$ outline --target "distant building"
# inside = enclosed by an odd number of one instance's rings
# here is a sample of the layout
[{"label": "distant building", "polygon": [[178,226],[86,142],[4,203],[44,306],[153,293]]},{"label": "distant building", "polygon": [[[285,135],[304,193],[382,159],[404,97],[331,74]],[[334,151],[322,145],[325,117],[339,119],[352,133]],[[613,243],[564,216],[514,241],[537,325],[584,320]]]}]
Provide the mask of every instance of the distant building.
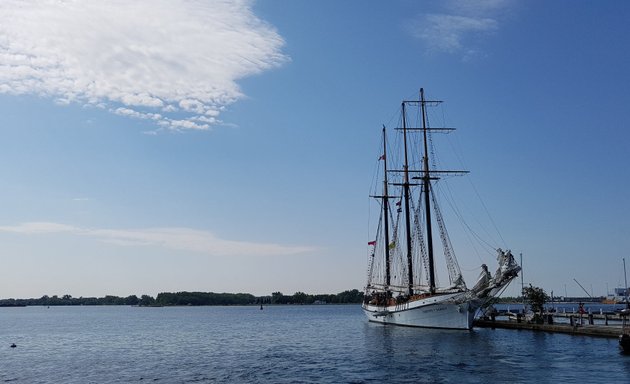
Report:
[{"label": "distant building", "polygon": [[628,301],[628,291],[630,291],[626,288],[615,288],[614,290],[614,294],[612,295],[609,294],[604,301],[606,303],[624,303]]}]

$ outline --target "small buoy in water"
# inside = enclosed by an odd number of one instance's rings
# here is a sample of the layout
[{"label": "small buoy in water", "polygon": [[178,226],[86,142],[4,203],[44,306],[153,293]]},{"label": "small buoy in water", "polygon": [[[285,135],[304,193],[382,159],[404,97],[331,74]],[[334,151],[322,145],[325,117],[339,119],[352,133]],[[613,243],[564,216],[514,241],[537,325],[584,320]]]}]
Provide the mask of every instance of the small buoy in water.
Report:
[{"label": "small buoy in water", "polygon": [[12,348],[16,348],[17,347],[15,343],[13,343],[9,346]]}]

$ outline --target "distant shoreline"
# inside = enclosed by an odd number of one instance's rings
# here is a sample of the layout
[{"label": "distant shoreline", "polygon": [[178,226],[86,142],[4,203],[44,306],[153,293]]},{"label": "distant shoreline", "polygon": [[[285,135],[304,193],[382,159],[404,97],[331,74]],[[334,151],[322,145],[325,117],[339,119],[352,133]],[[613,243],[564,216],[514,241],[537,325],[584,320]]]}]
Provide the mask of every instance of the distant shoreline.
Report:
[{"label": "distant shoreline", "polygon": [[[55,295],[51,296],[45,295],[39,298],[19,299],[9,298],[0,300],[0,308],[22,307],[29,306],[89,306],[118,305],[148,307],[181,306],[219,306],[242,305],[279,305],[294,304],[301,305],[338,304],[360,304],[363,300],[363,292],[353,289],[334,294],[308,294],[301,292],[297,292],[292,295],[285,295],[280,292],[274,292],[270,295],[258,296],[247,293],[224,293],[179,291],[181,292],[163,292],[154,297],[147,295],[138,296],[134,295],[123,297],[108,295],[101,297],[73,297],[69,295],[59,296]],[[592,297],[594,298],[567,297],[565,301],[553,300],[546,304],[566,304],[583,302],[585,304],[602,304],[603,298]],[[506,297],[498,299],[497,304],[522,305],[522,298]]]},{"label": "distant shoreline", "polygon": [[159,293],[155,298],[149,295],[120,297],[108,295],[103,297],[73,297],[69,295],[64,295],[60,297],[56,295],[52,296],[45,295],[40,298],[20,299],[0,299],[0,307],[49,306],[85,306],[120,305],[150,307],[171,306],[215,306],[238,305],[270,305],[293,304],[344,304],[361,303],[363,299],[363,293],[355,289],[333,294],[320,294],[314,295],[298,292],[289,296],[276,292],[266,296],[256,296],[246,293],[189,292],[188,291]]}]

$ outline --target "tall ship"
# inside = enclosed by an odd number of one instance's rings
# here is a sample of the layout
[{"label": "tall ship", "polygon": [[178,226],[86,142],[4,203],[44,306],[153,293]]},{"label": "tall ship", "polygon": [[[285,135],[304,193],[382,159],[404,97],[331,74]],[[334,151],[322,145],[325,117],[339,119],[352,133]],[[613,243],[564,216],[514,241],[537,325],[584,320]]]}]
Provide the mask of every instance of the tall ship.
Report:
[{"label": "tall ship", "polygon": [[[386,127],[382,131],[382,153],[379,158],[379,170],[382,187],[372,195],[380,204],[378,224],[374,236],[368,243],[368,274],[362,307],[370,322],[408,326],[470,330],[475,316],[479,309],[490,304],[518,274],[520,268],[509,250],[496,249],[498,266],[493,277],[485,264],[481,264],[481,273],[474,286],[468,289],[460,269],[438,203],[439,182],[443,177],[464,174],[468,171],[442,170],[438,169],[433,143],[433,133],[449,133],[453,128],[430,128],[428,122],[427,107],[438,105],[441,101],[425,100],[424,89],[420,89],[419,100],[404,100],[401,105],[401,117],[395,130],[399,135],[397,150],[389,154]],[[443,254],[444,259],[436,262],[438,252]]]}]

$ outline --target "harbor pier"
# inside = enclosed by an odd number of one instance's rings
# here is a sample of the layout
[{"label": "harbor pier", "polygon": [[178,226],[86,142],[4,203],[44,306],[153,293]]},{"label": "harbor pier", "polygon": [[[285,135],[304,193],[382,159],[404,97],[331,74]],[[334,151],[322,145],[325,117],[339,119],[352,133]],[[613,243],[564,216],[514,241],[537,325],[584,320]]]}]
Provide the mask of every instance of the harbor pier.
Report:
[{"label": "harbor pier", "polygon": [[532,322],[528,322],[523,319],[520,321],[491,318],[486,318],[476,319],[474,323],[474,327],[487,328],[496,328],[537,331],[557,333],[563,333],[575,335],[618,338],[622,331],[622,325],[620,321],[609,321],[604,318],[605,324],[595,323],[594,319],[594,315],[583,315],[581,319],[574,315],[569,317],[569,323],[563,322],[561,323],[553,321],[553,315],[548,315],[544,316],[545,322],[541,323]]}]

